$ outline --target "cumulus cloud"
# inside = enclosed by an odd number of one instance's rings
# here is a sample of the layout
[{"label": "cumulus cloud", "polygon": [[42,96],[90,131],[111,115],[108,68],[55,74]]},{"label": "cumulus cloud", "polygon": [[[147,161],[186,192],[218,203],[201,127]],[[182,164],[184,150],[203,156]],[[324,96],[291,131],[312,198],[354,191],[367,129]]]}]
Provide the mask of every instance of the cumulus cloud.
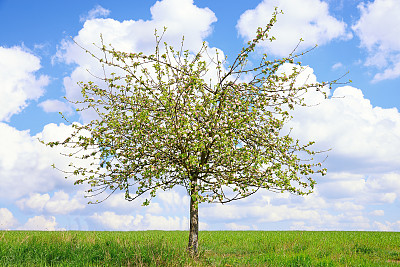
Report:
[{"label": "cumulus cloud", "polygon": [[368,230],[372,230],[371,226],[370,221],[367,217],[363,216],[355,216],[351,212],[346,214],[332,215],[325,216],[324,220],[318,222],[312,221],[314,220],[296,221],[292,222],[290,229],[293,230],[302,230],[311,231],[316,230],[321,231],[341,230],[343,231],[354,230],[363,231]]},{"label": "cumulus cloud", "polygon": [[240,231],[251,230],[252,228],[250,226],[246,225],[242,225],[235,223],[228,223],[226,224],[225,225],[226,229],[236,231]]},{"label": "cumulus cloud", "polygon": [[375,221],[373,225],[374,229],[375,229],[379,231],[399,231],[400,229],[400,221],[393,222],[385,221],[384,223],[376,221]]},{"label": "cumulus cloud", "polygon": [[[367,171],[358,178],[353,179],[341,172],[342,178],[331,179],[338,173],[329,173],[326,179],[322,179],[318,186],[319,192],[327,199],[338,201],[335,208],[353,208],[355,211],[357,206],[360,210],[362,206],[370,205],[375,205],[390,204],[395,202],[398,196],[400,196],[399,181],[398,181],[391,187],[389,187],[391,183],[387,184],[387,176],[391,174],[385,173],[373,174]],[[349,205],[350,200],[353,205]],[[379,183],[379,187],[375,186]],[[398,173],[396,176],[400,177]]]},{"label": "cumulus cloud", "polygon": [[[175,218],[183,218],[182,215],[186,216],[188,214],[189,204],[189,198],[184,190],[179,190],[179,188],[173,188],[172,190],[164,191],[160,191],[157,193],[157,197],[152,200],[150,205],[145,207],[141,205],[147,196],[142,196],[134,201],[129,201],[125,200],[124,193],[114,193],[106,201],[101,204],[104,209],[112,211],[117,218],[117,214],[130,214],[134,209],[136,214],[147,214],[140,225],[130,225],[136,229],[154,229],[151,227],[156,227],[156,229],[160,229],[169,228],[164,224],[175,226],[178,224],[172,222],[178,219]],[[149,218],[157,218],[157,216],[161,216],[159,224],[152,222],[151,223]],[[173,217],[167,217],[165,219],[161,215],[167,215]],[[176,229],[180,229],[178,226]]]},{"label": "cumulus cloud", "polygon": [[[176,48],[180,47],[181,42],[183,35],[185,38],[185,48],[197,52],[203,44],[204,39],[211,33],[212,29],[211,24],[217,20],[214,13],[209,8],[200,8],[193,4],[193,0],[163,0],[155,3],[151,8],[152,19],[146,21],[142,20],[126,20],[121,22],[113,19],[95,19],[87,20],[84,24],[78,35],[74,37],[74,41],[99,56],[103,56],[98,49],[92,43],[100,44],[100,35],[101,33],[105,44],[111,44],[115,49],[130,52],[135,52],[154,53],[155,45],[154,31],[157,29],[160,35],[164,27],[168,28],[163,38],[164,41]],[[100,86],[104,85],[101,81],[93,77],[88,71],[98,77],[102,77],[103,71],[99,63],[74,43],[69,41],[63,41],[55,57],[57,59],[68,64],[75,63],[78,65],[74,70],[69,77],[65,77],[64,84],[66,91],[66,97],[70,100],[77,100],[81,99],[81,90],[76,83],[80,81],[87,81],[94,80]],[[94,113],[83,112],[81,115],[83,122],[87,122],[96,117]]]},{"label": "cumulus cloud", "polygon": [[225,205],[214,205],[206,207],[200,210],[201,216],[209,219],[214,218],[212,219],[222,218],[230,220],[240,220],[246,218],[252,218],[252,220],[259,223],[270,222],[276,222],[284,220],[302,220],[306,219],[322,220],[322,214],[315,210],[296,207],[292,207],[288,205],[264,205],[256,203],[247,203],[247,205],[236,203],[237,204]]},{"label": "cumulus cloud", "polygon": [[189,207],[190,199],[188,195],[183,195],[183,196],[176,191],[171,190],[169,191],[165,191],[161,192],[158,194],[158,198],[165,208],[165,209],[169,211],[174,210],[185,209]]},{"label": "cumulus cloud", "polygon": [[6,208],[0,208],[0,230],[9,230],[13,228],[17,223],[17,221],[14,217],[11,211]]},{"label": "cumulus cloud", "polygon": [[135,217],[131,215],[117,215],[116,213],[107,211],[106,212],[93,214],[90,218],[92,220],[96,223],[102,226],[106,229],[115,230],[124,230],[126,231],[131,230],[135,230],[135,229],[143,219],[143,216],[139,215]]},{"label": "cumulus cloud", "polygon": [[[159,216],[148,214],[143,215],[137,214],[136,216],[130,215],[119,215],[114,212],[107,211],[100,213],[96,213],[89,218],[91,222],[95,224],[99,229],[112,230],[128,231],[129,230],[187,230],[189,225],[189,220],[185,217],[169,216],[167,217],[163,216]],[[204,229],[207,227],[205,223],[200,223],[200,228]]]},{"label": "cumulus cloud", "polygon": [[22,230],[43,231],[49,231],[64,230],[66,229],[56,227],[59,225],[57,224],[55,216],[47,216],[49,217],[41,216],[34,216],[36,217],[29,218],[27,222],[22,226],[18,228],[18,230]]},{"label": "cumulus cloud", "polygon": [[370,215],[375,216],[384,216],[384,210],[375,210],[371,212],[370,211]]},{"label": "cumulus cloud", "polygon": [[285,13],[278,16],[277,22],[270,32],[270,36],[274,36],[276,39],[273,43],[267,42],[261,44],[262,48],[271,53],[278,56],[286,56],[293,51],[301,38],[305,41],[300,44],[297,52],[303,51],[316,45],[323,45],[336,38],[348,39],[352,37],[350,33],[346,31],[346,24],[330,15],[329,11],[329,7],[327,3],[319,0],[310,0],[300,1],[280,0],[270,1],[264,0],[254,9],[248,10],[242,14],[237,24],[237,28],[240,35],[247,40],[254,39],[256,31],[258,27],[263,27],[267,25],[276,6]]},{"label": "cumulus cloud", "polygon": [[133,209],[140,211],[144,208],[141,205],[145,199],[144,197],[140,197],[134,201],[127,201],[125,198],[125,194],[123,193],[114,193],[106,201],[101,204],[105,206],[106,209],[124,213],[129,212]]},{"label": "cumulus cloud", "polygon": [[138,213],[148,213],[153,215],[160,214],[176,214],[184,212],[186,214],[187,209],[189,208],[189,204],[190,200],[185,190],[179,190],[179,188],[174,188],[167,191],[157,191],[157,197],[152,200],[150,205],[145,207],[141,205],[149,195],[143,195],[134,201],[126,201],[124,193],[115,193],[110,196],[107,200],[101,204],[107,209],[112,210],[118,213],[129,213],[133,209]]},{"label": "cumulus cloud", "polygon": [[38,193],[31,194],[28,198],[24,198],[16,202],[18,207],[23,210],[31,210],[35,212],[45,212],[51,214],[69,214],[77,210],[81,210],[85,208],[85,205],[83,196],[83,192],[76,194],[74,198],[70,199],[70,195],[62,191],[56,191],[51,198],[49,194],[44,194],[42,195]]},{"label": "cumulus cloud", "polygon": [[[370,219],[371,214],[366,207],[366,205],[359,204],[355,204],[354,200],[356,197],[345,200],[326,199],[325,195],[319,191],[317,185],[317,189],[314,194],[304,197],[291,195],[287,198],[281,198],[280,194],[264,191],[258,193],[253,199],[246,203],[240,201],[224,205],[210,205],[204,208],[200,209],[200,218],[204,218],[205,221],[215,224],[219,222],[230,222],[224,224],[224,229],[240,230],[261,229],[274,229],[313,230],[370,230],[374,229]],[[267,196],[270,201],[265,201]]]},{"label": "cumulus cloud", "polygon": [[377,82],[383,80],[396,78],[400,76],[400,43],[398,37],[400,34],[400,29],[394,25],[400,25],[400,18],[398,15],[400,11],[400,2],[396,0],[374,0],[376,1],[365,2],[361,2],[358,7],[361,14],[360,19],[351,27],[360,39],[362,47],[366,48],[369,53],[369,56],[365,63],[368,66],[374,66],[384,70],[383,71],[375,75],[372,82]]},{"label": "cumulus cloud", "polygon": [[400,56],[396,55],[397,56],[393,56],[392,59],[395,59],[392,66],[386,69],[381,73],[377,73],[374,77],[372,81],[372,82],[376,82],[389,79],[394,79],[399,77],[400,75]]},{"label": "cumulus cloud", "polygon": [[[45,192],[53,188],[57,179],[53,179],[60,176],[50,170],[52,154],[44,152],[44,148],[34,137],[30,136],[29,131],[20,131],[6,124],[0,123],[0,131],[2,138],[0,140],[0,145],[2,148],[0,151],[0,176],[2,180],[2,185],[0,188],[0,194],[1,198],[17,198],[31,192]],[[10,188],[18,188],[18,190],[10,190]]]},{"label": "cumulus cloud", "polygon": [[[106,44],[111,43],[116,49],[129,52],[154,52],[155,41],[154,34],[154,30],[162,31],[164,27],[168,28],[163,40],[176,47],[180,45],[183,36],[185,36],[185,43],[188,49],[199,49],[204,39],[211,33],[212,29],[211,24],[216,21],[215,15],[209,8],[200,8],[194,5],[192,0],[163,0],[155,3],[151,8],[152,19],[147,21],[139,20],[126,20],[121,22],[113,19],[95,19],[87,21],[74,39],[79,44],[84,47],[89,48],[93,47],[92,43],[99,43],[101,33]],[[76,63],[81,66],[87,66],[90,61],[91,57],[86,55],[84,51],[71,42],[64,41],[61,46],[57,56],[61,60],[67,63]]]},{"label": "cumulus cloud", "polygon": [[30,195],[29,199],[25,198],[18,201],[16,203],[19,208],[23,210],[28,209],[35,211],[42,212],[46,204],[50,199],[50,197],[47,193],[42,195],[38,193],[34,193]]},{"label": "cumulus cloud", "polygon": [[87,20],[91,20],[97,18],[102,18],[107,17],[110,13],[111,11],[102,7],[103,6],[97,5],[92,9],[87,13],[87,14],[80,17],[80,22],[83,22]]},{"label": "cumulus cloud", "polygon": [[49,81],[49,77],[45,75],[38,76],[34,74],[41,68],[39,58],[26,51],[22,48],[17,46],[9,48],[3,47],[0,46],[0,121],[8,121],[12,115],[17,114],[27,106],[29,100],[37,100],[44,92],[44,87],[48,85]]},{"label": "cumulus cloud", "polygon": [[[351,160],[352,165],[341,165],[345,169],[349,169],[353,172],[358,168],[362,168],[363,171],[368,170],[381,171],[382,169],[391,170],[397,167],[400,160],[400,152],[397,148],[400,144],[400,112],[395,108],[389,108],[373,107],[370,101],[364,97],[362,90],[351,86],[337,87],[333,92],[329,92],[330,98],[325,100],[322,94],[310,92],[305,97],[307,103],[313,105],[308,107],[298,107],[293,113],[293,119],[289,124],[295,137],[301,140],[313,140],[317,142],[319,148],[323,150],[332,148],[331,154],[342,159]],[[317,80],[311,67],[307,67],[298,78],[299,85],[305,82],[312,83]],[[282,67],[285,72],[292,70],[289,63]]]},{"label": "cumulus cloud", "polygon": [[[187,217],[169,216],[158,216],[147,214],[146,213],[145,219],[143,223],[143,229],[147,229],[168,230],[188,230],[189,228],[189,221]],[[199,224],[199,229],[204,230],[204,223]]]},{"label": "cumulus cloud", "polygon": [[[1,134],[0,145],[0,174],[2,185],[0,188],[0,198],[9,199],[18,199],[33,193],[46,193],[60,187],[64,190],[71,190],[74,181],[72,176],[71,179],[64,179],[65,174],[52,168],[51,165],[54,164],[61,169],[66,170],[70,170],[68,166],[72,159],[61,155],[60,152],[68,152],[61,147],[53,148],[47,147],[39,142],[38,138],[46,142],[59,140],[63,140],[73,132],[72,127],[62,124],[58,125],[54,124],[49,124],[45,126],[41,132],[34,136],[30,135],[29,131],[20,131],[4,123],[0,123],[0,136]],[[18,188],[18,190],[10,190],[10,188]],[[89,166],[89,161],[87,161],[87,166]]]},{"label": "cumulus cloud", "polygon": [[[292,130],[293,136],[302,140],[316,140],[316,149],[333,149],[325,154],[329,156],[325,163],[328,168],[328,176],[318,180],[317,188],[322,198],[335,202],[334,209],[343,211],[347,209],[360,210],[368,205],[381,205],[387,203],[394,203],[400,195],[400,171],[398,167],[400,162],[400,152],[397,148],[400,144],[400,112],[395,108],[386,109],[379,107],[374,107],[364,96],[360,89],[349,86],[342,86],[332,92],[329,99],[325,99],[320,95],[311,94],[312,97],[305,96],[307,102],[315,105],[308,107],[300,107],[293,112],[293,119],[288,125]],[[299,77],[299,81],[304,81],[309,78],[311,83],[317,80],[309,66],[308,70],[302,73],[303,77]]]},{"label": "cumulus cloud", "polygon": [[73,111],[72,107],[68,104],[64,102],[58,100],[52,99],[48,99],[38,104],[38,106],[42,108],[46,113],[57,112],[61,112],[71,114],[73,113]]},{"label": "cumulus cloud", "polygon": [[332,70],[336,70],[342,68],[343,66],[343,65],[341,62],[337,62],[339,63],[335,63],[332,67]]},{"label": "cumulus cloud", "polygon": [[363,210],[365,207],[361,205],[358,205],[354,203],[349,201],[344,201],[346,202],[338,202],[334,203],[334,207],[336,210],[345,211],[354,211]]}]

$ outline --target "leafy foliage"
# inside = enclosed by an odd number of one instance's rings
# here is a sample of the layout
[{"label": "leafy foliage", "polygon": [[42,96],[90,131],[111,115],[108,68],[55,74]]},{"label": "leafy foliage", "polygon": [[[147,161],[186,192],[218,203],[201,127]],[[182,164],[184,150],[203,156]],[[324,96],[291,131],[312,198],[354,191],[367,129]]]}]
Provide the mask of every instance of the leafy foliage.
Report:
[{"label": "leafy foliage", "polygon": [[[209,56],[212,52],[204,42],[199,52],[194,54],[183,50],[183,41],[179,52],[162,41],[162,36],[155,35],[156,39],[155,54],[119,52],[110,45],[99,47],[105,57],[99,57],[85,49],[102,64],[105,71],[109,68],[118,70],[100,79],[108,85],[102,88],[92,82],[80,83],[84,100],[73,102],[84,107],[77,110],[93,109],[99,117],[86,125],[72,124],[76,132],[66,140],[46,143],[51,146],[59,145],[74,148],[79,148],[86,153],[77,157],[83,159],[93,158],[90,168],[71,164],[74,168],[73,174],[77,176],[76,184],[88,183],[94,195],[105,191],[111,194],[117,190],[125,191],[126,200],[132,200],[144,194],[148,196],[143,205],[149,204],[150,199],[156,196],[157,190],[168,190],[178,185],[184,186],[195,202],[219,202],[224,203],[249,196],[262,188],[273,191],[286,191],[301,195],[311,193],[315,183],[313,175],[317,173],[324,175],[326,171],[319,162],[314,162],[312,157],[316,152],[309,149],[313,142],[303,145],[282,130],[290,118],[290,111],[299,105],[305,105],[302,96],[309,89],[321,91],[324,86],[329,86],[333,83],[320,83],[295,86],[296,78],[302,70],[301,63],[294,63],[298,55],[290,54],[287,58],[270,60],[264,55],[258,65],[249,67],[248,58],[260,41],[273,41],[268,32],[276,21],[277,11],[266,28],[259,28],[255,38],[248,42],[231,65],[227,67],[227,60],[216,51],[214,57]],[[291,63],[295,66],[290,74],[280,73],[279,68],[286,63]]]}]

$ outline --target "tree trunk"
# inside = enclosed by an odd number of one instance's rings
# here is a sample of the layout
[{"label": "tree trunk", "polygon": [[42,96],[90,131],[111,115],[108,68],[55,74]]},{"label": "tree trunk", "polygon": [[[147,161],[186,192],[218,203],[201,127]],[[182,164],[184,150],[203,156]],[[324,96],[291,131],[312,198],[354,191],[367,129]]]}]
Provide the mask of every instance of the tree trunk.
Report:
[{"label": "tree trunk", "polygon": [[198,203],[196,203],[198,191],[197,190],[197,179],[193,180],[195,181],[192,180],[191,190],[190,205],[190,223],[189,238],[188,249],[189,253],[193,255],[197,255],[198,251]]}]

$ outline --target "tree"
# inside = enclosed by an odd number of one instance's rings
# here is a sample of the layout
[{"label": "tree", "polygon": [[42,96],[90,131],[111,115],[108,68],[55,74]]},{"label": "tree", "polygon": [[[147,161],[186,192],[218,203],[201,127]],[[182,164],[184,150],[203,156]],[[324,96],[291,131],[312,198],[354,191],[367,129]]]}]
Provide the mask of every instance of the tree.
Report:
[{"label": "tree", "polygon": [[[195,255],[198,250],[198,204],[204,202],[214,202],[225,203],[250,196],[262,188],[277,192],[287,191],[294,194],[302,195],[311,193],[315,185],[314,174],[324,175],[326,171],[319,162],[314,161],[313,156],[316,152],[309,149],[313,142],[302,145],[288,134],[283,132],[283,128],[290,118],[290,111],[300,105],[305,105],[302,95],[309,89],[320,91],[326,86],[331,86],[333,82],[295,86],[296,78],[301,71],[301,63],[295,63],[292,73],[279,73],[279,67],[286,63],[294,64],[297,57],[293,52],[286,58],[268,61],[265,53],[256,67],[247,67],[248,58],[260,41],[273,41],[268,32],[276,21],[277,11],[265,28],[258,28],[254,39],[248,42],[230,66],[226,67],[226,59],[217,54],[212,58],[205,42],[198,53],[194,54],[182,48],[178,51],[162,42],[162,38],[156,34],[155,54],[121,52],[103,43],[99,48],[105,57],[99,57],[85,49],[103,65],[105,76],[99,79],[107,85],[103,89],[92,82],[80,83],[84,100],[73,102],[83,107],[77,110],[93,109],[99,117],[84,125],[72,124],[75,132],[65,140],[46,143],[50,146],[62,146],[80,150],[79,154],[72,152],[66,155],[93,160],[90,167],[77,166],[76,162],[70,164],[74,169],[72,173],[78,177],[74,184],[88,183],[91,187],[88,191],[93,197],[103,192],[108,194],[107,198],[118,189],[124,191],[126,199],[131,201],[143,195],[147,197],[143,204],[147,206],[159,190],[168,190],[178,185],[185,187],[190,198],[190,226],[188,250]],[[215,71],[212,79],[206,80],[205,76],[209,70]],[[117,71],[105,75],[110,68]]]}]

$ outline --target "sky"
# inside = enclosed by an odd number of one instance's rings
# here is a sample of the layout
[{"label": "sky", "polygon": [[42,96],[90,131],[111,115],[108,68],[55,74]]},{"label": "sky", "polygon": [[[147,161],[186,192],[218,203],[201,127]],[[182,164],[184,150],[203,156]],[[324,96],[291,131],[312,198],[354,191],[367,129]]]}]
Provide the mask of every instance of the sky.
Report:
[{"label": "sky", "polygon": [[212,48],[217,48],[231,59],[235,57],[246,42],[253,37],[257,27],[267,25],[276,6],[283,11],[271,32],[277,41],[259,44],[252,61],[266,53],[272,59],[285,57],[295,48],[300,38],[304,40],[298,48],[299,53],[319,45],[300,59],[307,70],[302,78],[320,82],[334,80],[348,73],[341,81],[353,80],[348,84],[338,84],[329,93],[329,99],[306,95],[310,107],[296,109],[289,123],[293,136],[305,141],[315,140],[315,150],[327,150],[324,165],[328,170],[327,176],[318,177],[314,193],[307,196],[300,196],[262,191],[248,198],[227,204],[200,204],[200,230],[333,230],[400,231],[400,26],[400,2],[396,0],[250,0],[244,1],[218,0],[186,0],[54,1],[0,0],[0,230],[188,230],[189,198],[182,187],[159,193],[149,207],[143,207],[140,201],[130,202],[124,200],[123,193],[116,193],[99,205],[88,205],[85,193],[87,186],[73,186],[74,180],[51,167],[53,163],[60,168],[68,166],[70,159],[61,155],[62,148],[52,149],[41,144],[38,139],[49,141],[60,139],[71,133],[71,127],[58,113],[63,113],[70,122],[88,123],[91,114],[77,113],[74,106],[63,98],[80,99],[80,90],[76,82],[93,80],[87,70],[98,71],[100,67],[71,40],[90,50],[100,43],[100,35],[117,49],[134,52],[151,52],[154,48],[154,30],[168,27],[165,40],[177,46],[184,35],[186,48],[194,52],[204,40]]}]

